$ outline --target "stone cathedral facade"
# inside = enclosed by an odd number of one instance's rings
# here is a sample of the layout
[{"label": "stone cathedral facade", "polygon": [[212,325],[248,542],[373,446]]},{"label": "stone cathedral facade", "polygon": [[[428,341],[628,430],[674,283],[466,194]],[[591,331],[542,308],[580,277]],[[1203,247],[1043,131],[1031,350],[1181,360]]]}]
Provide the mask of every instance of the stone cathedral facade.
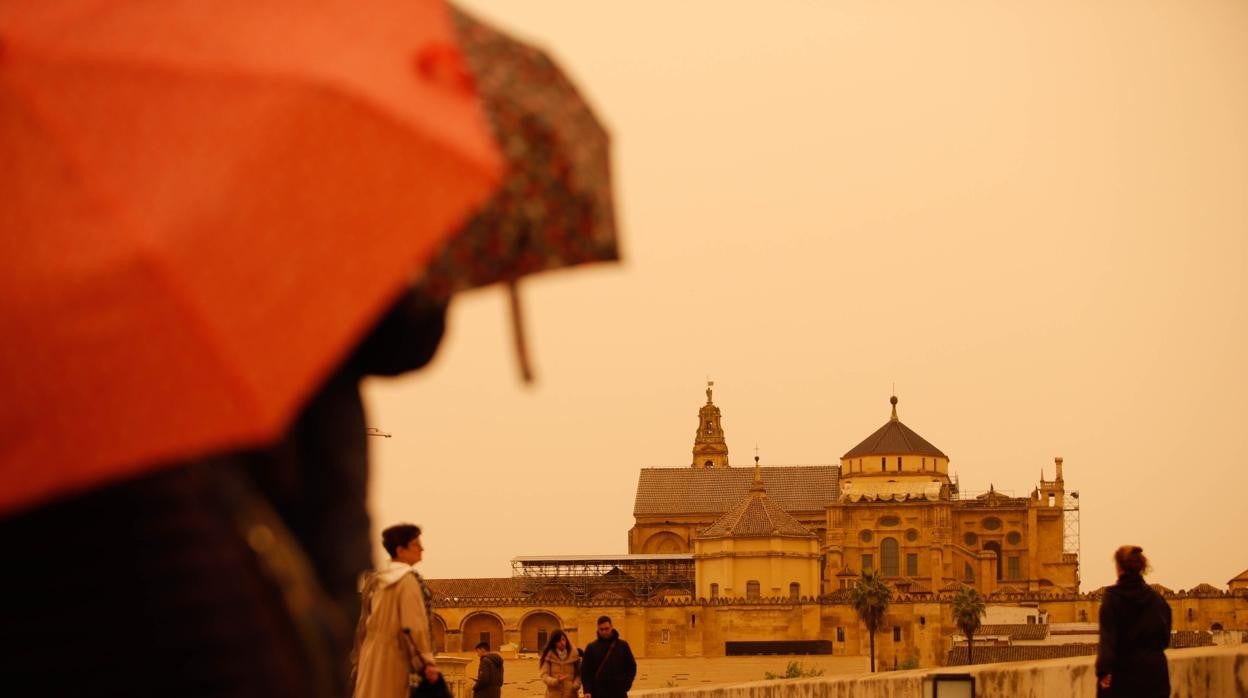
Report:
[{"label": "stone cathedral facade", "polygon": [[[877,570],[896,592],[875,645],[882,665],[945,664],[958,634],[950,609],[954,593],[965,585],[976,587],[1006,624],[984,628],[1001,653],[1030,650],[1029,658],[1048,657],[1054,646],[1023,648],[1026,638],[1047,638],[1050,624],[1083,624],[1096,620],[1102,591],[1080,591],[1078,542],[1067,525],[1078,512],[1077,492],[1067,491],[1061,458],[1056,459],[1050,480],[1044,474],[1026,497],[1009,496],[990,487],[980,494],[968,493],[950,473],[950,457],[901,421],[895,396],[885,423],[829,465],[762,465],[756,455],[751,466],[731,466],[722,412],[708,383],[688,466],[640,469],[626,554],[516,557],[511,578],[431,579],[435,641],[440,651],[470,653],[477,641],[524,651],[539,648],[555,629],[564,629],[578,646],[592,640],[597,616],[609,614],[639,657],[704,657],[757,653],[867,654],[870,641],[850,603],[847,589],[863,569]],[[1248,574],[1247,570],[1222,590],[1205,583],[1185,592],[1161,589],[1174,610],[1174,629],[1192,636],[1239,629],[1248,632]]]},{"label": "stone cathedral facade", "polygon": [[[694,553],[699,563],[698,594],[747,598],[746,583],[755,581],[764,596],[785,595],[796,581],[803,595],[825,594],[847,585],[862,569],[875,569],[900,590],[932,592],[969,583],[985,595],[997,592],[1079,591],[1078,552],[1066,545],[1068,503],[1061,458],[1056,458],[1053,480],[1043,478],[1027,497],[1010,497],[991,489],[977,496],[966,496],[949,476],[950,457],[898,419],[897,398],[891,397],[891,416],[879,429],[845,452],[837,465],[730,468],[722,415],[707,387],[707,403],[700,408],[691,468],[649,468],[641,470],[634,508],[635,524],[629,533],[629,553]],[[817,543],[817,555],[801,552],[806,565],[816,565],[815,584],[781,578],[758,579],[735,568],[732,559],[754,568],[761,553],[771,550],[786,574],[797,574],[786,562],[809,544],[792,542],[798,539]],[[753,513],[745,525],[738,509],[754,501]],[[767,512],[769,530],[763,531],[762,512]],[[725,516],[735,517],[733,526],[726,526]]]}]

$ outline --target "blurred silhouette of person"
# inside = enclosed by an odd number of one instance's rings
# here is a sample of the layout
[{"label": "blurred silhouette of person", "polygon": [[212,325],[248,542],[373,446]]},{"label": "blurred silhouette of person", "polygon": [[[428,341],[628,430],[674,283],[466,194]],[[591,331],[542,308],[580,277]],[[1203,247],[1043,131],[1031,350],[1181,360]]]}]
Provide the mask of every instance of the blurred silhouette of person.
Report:
[{"label": "blurred silhouette of person", "polygon": [[407,698],[411,693],[410,674],[418,671],[422,680],[435,684],[442,678],[434,657],[431,594],[414,567],[423,557],[420,528],[411,524],[398,524],[385,529],[382,534],[383,546],[391,557],[389,562],[368,576],[362,591],[361,614],[357,628],[353,695],[357,698]]},{"label": "blurred silhouette of person", "polygon": [[1164,651],[1170,644],[1172,620],[1170,606],[1158,593],[1144,582],[1143,574],[1150,569],[1141,547],[1128,545],[1118,548],[1113,555],[1118,582],[1106,588],[1100,610],[1099,647],[1095,666],[1099,696],[1128,696],[1134,698],[1166,698],[1171,694],[1168,667]]},{"label": "blurred silhouette of person", "polygon": [[[92,694],[209,696],[262,695],[344,696],[348,690],[351,619],[359,613],[358,575],[372,567],[370,520],[367,509],[368,443],[359,383],[365,375],[395,375],[424,366],[433,356],[444,332],[446,307],[408,289],[314,393],[281,440],[267,446],[175,464],[0,519],[0,540],[9,568],[22,573],[3,575],[0,587],[0,624],[8,641],[0,654],[0,673],[15,684],[31,686],[41,695]],[[109,641],[85,643],[84,629],[107,629]]]}]

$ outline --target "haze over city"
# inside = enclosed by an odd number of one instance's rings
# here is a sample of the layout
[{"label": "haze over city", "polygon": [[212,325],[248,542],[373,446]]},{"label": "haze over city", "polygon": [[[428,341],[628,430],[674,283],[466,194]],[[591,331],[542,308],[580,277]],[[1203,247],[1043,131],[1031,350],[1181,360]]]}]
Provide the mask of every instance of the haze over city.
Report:
[{"label": "haze over city", "polygon": [[536,277],[520,284],[537,383],[522,385],[512,355],[505,294],[495,288],[465,294],[453,303],[448,334],[433,365],[409,377],[366,383],[370,423],[393,437],[372,439],[374,528],[404,519],[423,526],[427,577],[507,576],[514,556],[624,552],[640,467],[687,467],[706,380],[713,380],[733,466],[764,465],[830,464],[886,421],[894,392],[901,420],[948,455],[963,490],[1026,494],[1064,457],[1067,489],[1080,492],[1083,591],[1112,582],[1111,551],[1123,542],[1141,545],[1153,561],[1151,580],[1179,590],[1205,582],[1221,587],[1248,564],[1235,534],[1248,528],[1241,436],[1248,414],[1248,287],[1248,6],[1234,2],[997,5],[989,3],[788,3],[773,7],[716,3],[585,5],[571,2],[464,3],[484,18],[547,48],[571,73],[611,130],[624,262]]}]

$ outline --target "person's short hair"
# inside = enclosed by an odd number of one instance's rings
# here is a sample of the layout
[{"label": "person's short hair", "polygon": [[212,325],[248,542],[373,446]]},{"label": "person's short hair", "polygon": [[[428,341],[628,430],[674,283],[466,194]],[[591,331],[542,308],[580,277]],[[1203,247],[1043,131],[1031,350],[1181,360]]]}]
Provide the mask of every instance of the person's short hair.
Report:
[{"label": "person's short hair", "polygon": [[480,650],[484,650],[488,652],[491,648],[488,642],[483,641],[476,644],[474,649]]},{"label": "person's short hair", "polygon": [[388,554],[393,558],[397,555],[398,548],[408,546],[412,541],[421,535],[421,530],[418,526],[407,523],[401,523],[386,528],[382,533],[382,544]]},{"label": "person's short hair", "polygon": [[597,625],[600,625],[604,623],[613,623],[610,617],[606,615],[602,615],[597,620]]},{"label": "person's short hair", "polygon": [[1150,568],[1149,562],[1143,554],[1142,548],[1138,546],[1124,545],[1117,549],[1114,554],[1114,559],[1119,568],[1125,572],[1131,572],[1142,575],[1147,572]]}]

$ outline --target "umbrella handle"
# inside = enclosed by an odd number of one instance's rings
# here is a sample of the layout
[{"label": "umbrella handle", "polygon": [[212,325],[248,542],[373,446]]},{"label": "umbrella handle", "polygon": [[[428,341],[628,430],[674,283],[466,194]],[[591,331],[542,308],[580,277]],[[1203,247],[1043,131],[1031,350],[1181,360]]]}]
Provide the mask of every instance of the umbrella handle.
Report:
[{"label": "umbrella handle", "polygon": [[522,380],[526,384],[532,384],[534,379],[532,368],[529,356],[524,328],[522,310],[517,281],[513,280],[507,283],[514,346]]}]

